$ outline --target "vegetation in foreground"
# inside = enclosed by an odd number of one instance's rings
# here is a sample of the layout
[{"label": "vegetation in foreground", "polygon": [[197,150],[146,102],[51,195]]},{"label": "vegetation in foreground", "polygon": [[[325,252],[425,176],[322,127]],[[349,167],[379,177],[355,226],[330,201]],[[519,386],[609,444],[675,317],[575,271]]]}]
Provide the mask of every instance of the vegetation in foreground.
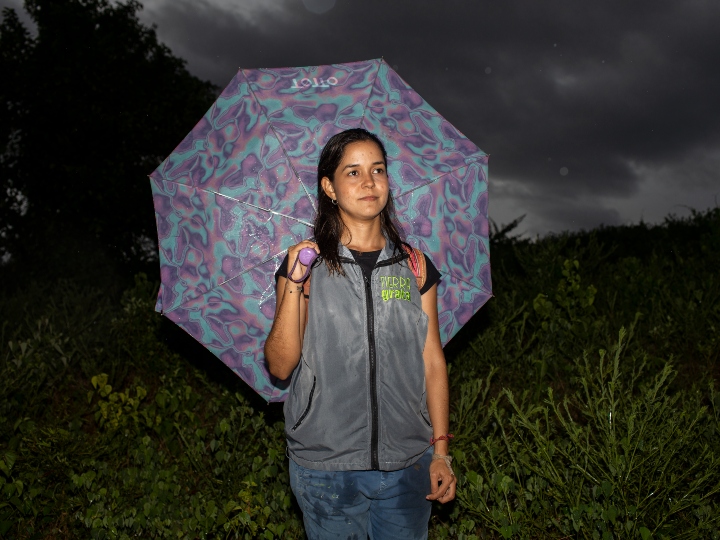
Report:
[{"label": "vegetation in foreground", "polygon": [[[720,349],[720,209],[650,227],[642,225],[555,236],[532,242],[509,238],[506,231],[497,231],[492,241],[495,297],[446,348],[451,370],[454,438],[452,449],[460,482],[458,500],[435,511],[431,525],[432,538],[720,538],[720,395],[716,387]],[[104,285],[93,282],[95,257],[71,279],[25,280],[14,266],[5,267],[4,282],[18,285],[1,298],[2,327],[0,359],[0,537],[5,538],[303,538],[301,519],[289,489],[280,407],[265,404],[213,357],[153,310],[156,285],[141,275],[120,295],[113,280]]]}]

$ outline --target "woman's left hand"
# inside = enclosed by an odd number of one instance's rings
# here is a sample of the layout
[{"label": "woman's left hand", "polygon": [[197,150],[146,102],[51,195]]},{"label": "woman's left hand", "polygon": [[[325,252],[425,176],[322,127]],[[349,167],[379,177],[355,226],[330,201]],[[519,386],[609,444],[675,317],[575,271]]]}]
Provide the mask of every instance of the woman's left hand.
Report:
[{"label": "woman's left hand", "polygon": [[431,484],[431,493],[425,497],[428,500],[435,500],[443,504],[453,500],[455,497],[457,480],[450,468],[443,459],[433,459],[429,467]]}]

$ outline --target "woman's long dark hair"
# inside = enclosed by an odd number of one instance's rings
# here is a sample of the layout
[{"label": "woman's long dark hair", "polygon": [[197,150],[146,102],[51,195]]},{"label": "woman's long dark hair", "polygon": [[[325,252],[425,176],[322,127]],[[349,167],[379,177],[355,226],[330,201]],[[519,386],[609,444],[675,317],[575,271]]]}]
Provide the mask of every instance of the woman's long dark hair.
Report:
[{"label": "woman's long dark hair", "polygon": [[[340,216],[338,206],[333,204],[331,198],[326,195],[322,187],[322,178],[327,177],[334,182],[334,174],[342,159],[346,147],[352,143],[370,141],[375,143],[381,151],[387,171],[387,155],[384,145],[376,135],[362,128],[347,130],[337,134],[330,138],[320,154],[317,177],[318,181],[318,211],[314,224],[315,240],[330,273],[344,274],[339,258],[339,246],[343,233],[347,229]],[[382,232],[394,245],[396,254],[402,250],[401,246],[403,242],[399,227],[395,224],[395,214],[392,193],[389,193],[387,203],[380,214]]]}]

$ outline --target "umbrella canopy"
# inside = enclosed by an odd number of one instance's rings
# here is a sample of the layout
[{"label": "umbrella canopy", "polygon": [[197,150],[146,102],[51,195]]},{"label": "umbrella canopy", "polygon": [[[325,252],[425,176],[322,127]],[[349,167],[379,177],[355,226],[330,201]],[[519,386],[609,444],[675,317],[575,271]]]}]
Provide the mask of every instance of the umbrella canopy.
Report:
[{"label": "umbrella canopy", "polygon": [[438,287],[440,333],[444,345],[491,296],[487,210],[487,155],[444,119],[381,59],[361,62],[297,68],[240,70],[203,118],[165,161],[150,175],[158,230],[161,283],[156,309],[182,327],[269,401],[283,401],[287,385],[268,374],[262,350],[275,310],[274,275],[288,247],[313,236],[312,226],[317,206],[317,163],[320,151],[330,137],[346,129],[361,127],[378,135],[388,151],[388,173],[400,223],[404,228],[408,243],[426,252],[443,275]]}]

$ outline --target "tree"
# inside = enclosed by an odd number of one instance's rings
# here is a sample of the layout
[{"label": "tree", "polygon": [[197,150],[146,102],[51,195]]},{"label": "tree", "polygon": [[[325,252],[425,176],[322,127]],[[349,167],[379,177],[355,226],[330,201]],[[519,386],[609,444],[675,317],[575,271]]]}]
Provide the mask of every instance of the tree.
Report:
[{"label": "tree", "polygon": [[18,239],[18,221],[27,211],[27,201],[18,186],[22,185],[21,172],[18,167],[20,133],[19,128],[25,110],[22,98],[25,94],[23,86],[24,79],[22,72],[33,43],[29,33],[19,20],[17,14],[6,7],[3,11],[3,20],[0,26],[0,73],[4,74],[0,88],[0,217],[0,257],[6,257],[6,252],[4,248]]},{"label": "tree", "polygon": [[0,241],[14,255],[47,246],[48,231],[84,236],[131,258],[143,241],[156,236],[147,175],[166,157],[212,103],[218,88],[189,74],[183,61],[158,41],[155,30],[140,23],[137,13],[143,7],[136,0],[114,3],[104,0],[26,0],[25,8],[37,26],[37,36],[32,38],[13,10],[5,9],[0,27],[0,58],[2,73],[13,73],[0,84],[0,99],[4,102],[0,132],[4,147],[0,169],[0,193],[4,195],[0,231],[6,234]]}]

